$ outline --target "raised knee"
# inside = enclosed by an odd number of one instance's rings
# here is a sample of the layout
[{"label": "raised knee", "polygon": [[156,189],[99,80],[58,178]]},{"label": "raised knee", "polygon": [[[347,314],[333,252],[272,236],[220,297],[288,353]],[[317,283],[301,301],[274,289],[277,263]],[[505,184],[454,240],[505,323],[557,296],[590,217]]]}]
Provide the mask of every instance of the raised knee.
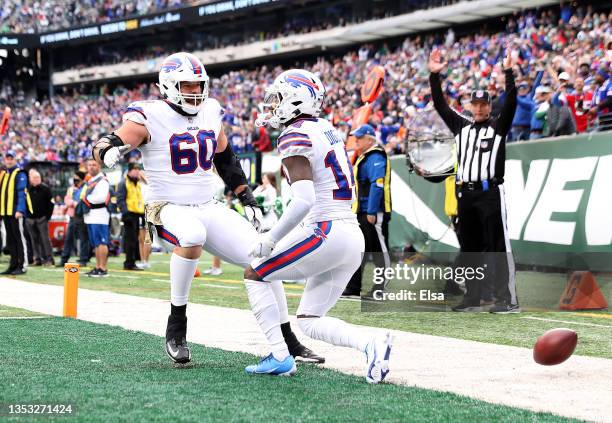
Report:
[{"label": "raised knee", "polygon": [[206,235],[205,231],[196,231],[194,230],[188,234],[183,236],[179,239],[180,246],[187,247],[204,246],[206,239]]},{"label": "raised knee", "polygon": [[261,281],[264,279],[260,276],[259,276],[251,266],[249,266],[245,269],[244,274],[244,279],[256,281]]}]

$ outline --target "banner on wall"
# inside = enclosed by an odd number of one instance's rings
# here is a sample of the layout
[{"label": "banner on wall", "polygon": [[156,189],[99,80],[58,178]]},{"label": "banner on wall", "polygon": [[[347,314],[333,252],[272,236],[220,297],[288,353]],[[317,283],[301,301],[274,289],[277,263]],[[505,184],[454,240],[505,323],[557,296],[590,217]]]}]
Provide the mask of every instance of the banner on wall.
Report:
[{"label": "banner on wall", "polygon": [[[504,190],[507,208],[507,224],[513,250],[518,263],[537,265],[564,265],[549,262],[551,253],[561,257],[565,255],[591,263],[596,267],[612,271],[612,132],[508,144]],[[409,173],[405,163],[405,157],[392,158],[392,193],[394,212],[390,230],[392,247],[399,248],[411,243],[418,251],[426,252],[455,251],[459,245],[448,217],[444,213],[444,184],[432,184],[417,176]],[[605,253],[611,253],[607,261]]]}]

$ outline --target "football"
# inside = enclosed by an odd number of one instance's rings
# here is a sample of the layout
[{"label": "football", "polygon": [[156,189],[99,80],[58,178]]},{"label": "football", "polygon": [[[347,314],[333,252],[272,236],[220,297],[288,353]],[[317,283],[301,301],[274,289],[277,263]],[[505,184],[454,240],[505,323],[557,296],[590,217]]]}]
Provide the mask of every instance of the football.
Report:
[{"label": "football", "polygon": [[570,329],[562,328],[557,328],[548,331],[538,338],[534,346],[533,355],[535,362],[542,365],[557,365],[567,360],[573,353],[577,344],[578,337],[576,332]]}]

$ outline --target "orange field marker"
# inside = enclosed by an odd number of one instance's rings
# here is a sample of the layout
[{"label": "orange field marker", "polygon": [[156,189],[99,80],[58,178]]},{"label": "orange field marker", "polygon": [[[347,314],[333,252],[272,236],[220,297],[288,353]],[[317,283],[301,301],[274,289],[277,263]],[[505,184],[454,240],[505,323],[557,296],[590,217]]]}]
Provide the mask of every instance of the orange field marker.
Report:
[{"label": "orange field marker", "polygon": [[79,270],[80,266],[78,264],[66,263],[64,267],[64,290],[63,313],[63,317],[77,318],[77,302],[78,292]]}]

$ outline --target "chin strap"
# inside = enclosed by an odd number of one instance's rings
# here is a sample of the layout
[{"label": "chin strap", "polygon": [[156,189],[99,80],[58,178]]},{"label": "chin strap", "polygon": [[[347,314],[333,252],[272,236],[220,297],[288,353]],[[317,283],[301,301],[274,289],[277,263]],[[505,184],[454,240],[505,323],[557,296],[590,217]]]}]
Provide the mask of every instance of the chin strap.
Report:
[{"label": "chin strap", "polygon": [[163,100],[176,112],[184,116],[189,117],[193,117],[197,116],[198,113],[191,114],[186,112],[179,106],[167,100],[167,98]]}]

